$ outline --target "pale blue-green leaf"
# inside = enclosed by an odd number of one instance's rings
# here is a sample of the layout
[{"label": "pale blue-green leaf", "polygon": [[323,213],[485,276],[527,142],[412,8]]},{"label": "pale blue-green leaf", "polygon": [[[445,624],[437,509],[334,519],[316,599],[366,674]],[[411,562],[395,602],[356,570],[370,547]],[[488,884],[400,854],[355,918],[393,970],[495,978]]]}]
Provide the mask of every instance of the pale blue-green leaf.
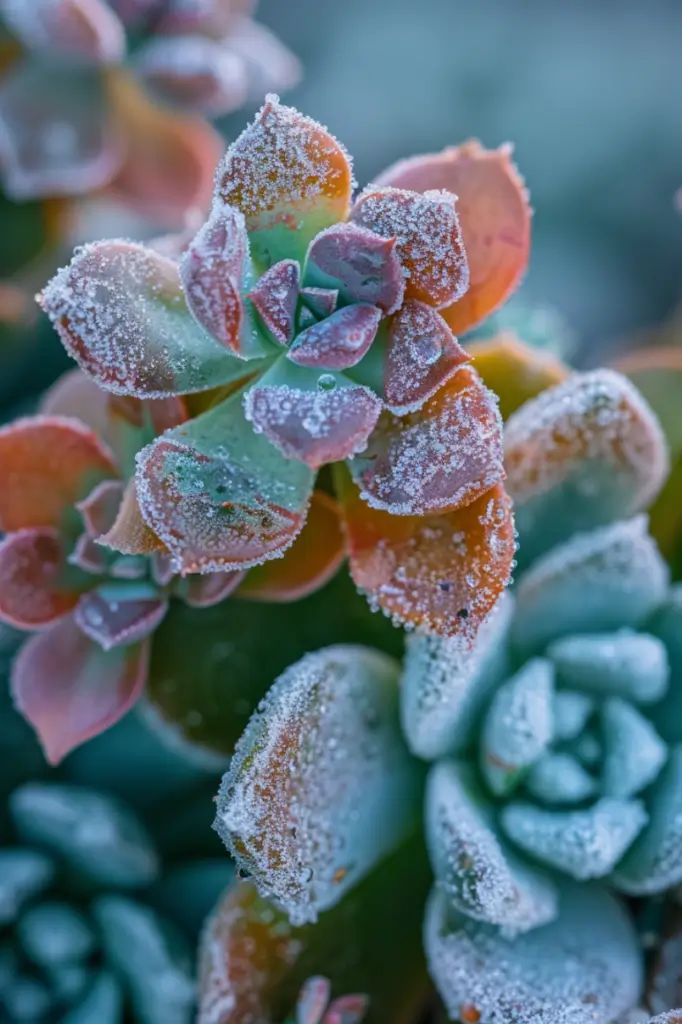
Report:
[{"label": "pale blue-green leaf", "polygon": [[577,758],[585,766],[589,768],[593,768],[601,762],[603,754],[603,747],[602,742],[594,729],[588,728],[586,731],[567,744],[568,751]]},{"label": "pale blue-green leaf", "polygon": [[664,602],[648,625],[650,629],[664,644],[666,648],[670,667],[670,685],[667,693],[661,702],[650,711],[650,715],[664,739],[668,742],[682,742],[682,583],[676,583],[671,588]]},{"label": "pale blue-green leaf", "polygon": [[634,706],[619,698],[612,698],[604,703],[601,716],[604,749],[601,782],[602,793],[607,796],[625,799],[639,793],[655,780],[666,760],[668,752],[667,747],[652,725]]},{"label": "pale blue-green leaf", "polygon": [[120,984],[112,974],[107,971],[102,971],[96,978],[82,1002],[72,1009],[61,1019],[60,1024],[120,1024],[123,1020],[123,994]]},{"label": "pale blue-green leaf", "polygon": [[582,802],[595,794],[598,788],[597,781],[580,763],[576,758],[566,753],[547,752],[531,768],[525,780],[525,787],[531,795],[548,805],[568,805]]},{"label": "pale blue-green leaf", "polygon": [[43,902],[28,909],[18,922],[17,934],[25,952],[34,962],[46,970],[67,963],[85,959],[96,947],[96,938],[92,928],[87,919],[78,909],[68,903],[52,902]]},{"label": "pale blue-green leaf", "polygon": [[595,707],[594,699],[586,694],[570,690],[561,690],[555,693],[553,704],[554,734],[555,741],[571,740],[582,732],[593,712]]},{"label": "pale blue-green leaf", "polygon": [[609,695],[619,696],[643,704],[659,701],[667,691],[670,673],[667,653],[664,644],[656,637],[646,633],[637,633],[629,629],[623,629],[614,633],[573,635],[562,638],[550,645],[547,653],[556,666],[560,684],[604,696]]},{"label": "pale blue-green leaf", "polygon": [[46,984],[39,979],[28,974],[16,974],[4,990],[2,1002],[9,1024],[20,1024],[44,1021],[55,1008],[51,994]]},{"label": "pale blue-green leaf", "polygon": [[14,847],[0,850],[0,926],[11,924],[20,912],[25,903],[33,899],[48,887],[52,880],[55,872],[54,862],[45,854],[29,848]]}]

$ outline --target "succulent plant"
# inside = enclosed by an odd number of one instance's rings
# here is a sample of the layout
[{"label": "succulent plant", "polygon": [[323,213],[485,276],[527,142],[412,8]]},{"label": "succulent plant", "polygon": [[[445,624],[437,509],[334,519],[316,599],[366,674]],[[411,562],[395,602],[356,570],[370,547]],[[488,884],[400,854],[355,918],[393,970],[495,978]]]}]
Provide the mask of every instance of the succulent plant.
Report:
[{"label": "succulent plant", "polygon": [[221,150],[220,139],[197,114],[215,117],[227,113],[270,87],[286,88],[298,80],[298,61],[265,28],[252,20],[250,0],[2,0],[0,7],[0,166],[7,193],[16,200],[60,194],[77,195],[105,188],[151,215],[183,226],[185,210],[204,203],[210,195],[212,169]]},{"label": "succulent plant", "polygon": [[[545,358],[503,338],[498,348],[507,367],[505,466],[519,538],[517,579],[481,626],[473,642],[417,632],[409,637],[403,669],[381,652],[344,644],[308,655],[278,679],[247,727],[220,787],[215,826],[247,880],[226,893],[203,937],[199,1021],[221,1024],[268,1018],[303,972],[326,974],[341,990],[364,990],[370,998],[368,1021],[414,1021],[425,994],[420,930],[430,973],[451,1019],[478,1024],[533,1020],[608,1023],[636,1009],[643,991],[644,947],[626,900],[661,893],[682,882],[680,698],[682,691],[682,591],[675,585],[641,514],[662,488],[669,468],[666,443],[655,415],[628,379],[610,369],[572,375],[542,391]],[[370,953],[378,934],[385,936],[382,954],[392,966],[390,981]],[[537,396],[522,403],[531,367],[536,367]],[[494,361],[490,342],[480,365],[484,378]],[[424,840],[435,883],[424,863]],[[424,837],[419,836],[423,799]]]},{"label": "succulent plant", "polygon": [[[68,350],[100,387],[134,399],[174,401],[178,395],[204,396],[201,414],[166,432],[137,455],[136,488],[141,518],[171,552],[174,566],[181,573],[233,571],[279,557],[303,528],[317,469],[332,463],[343,511],[352,577],[374,604],[396,620],[440,633],[473,635],[507,581],[514,550],[510,505],[502,486],[501,424],[494,396],[480,381],[452,332],[469,329],[502,303],[519,282],[528,258],[530,214],[526,192],[506,148],[488,152],[476,142],[395,166],[351,203],[353,183],[349,156],[325,128],[270,96],[252,125],[232,144],[218,170],[212,214],[193,239],[178,240],[176,258],[121,240],[85,245],[43,291],[41,300]],[[451,545],[452,533],[462,533],[463,544]]]}]

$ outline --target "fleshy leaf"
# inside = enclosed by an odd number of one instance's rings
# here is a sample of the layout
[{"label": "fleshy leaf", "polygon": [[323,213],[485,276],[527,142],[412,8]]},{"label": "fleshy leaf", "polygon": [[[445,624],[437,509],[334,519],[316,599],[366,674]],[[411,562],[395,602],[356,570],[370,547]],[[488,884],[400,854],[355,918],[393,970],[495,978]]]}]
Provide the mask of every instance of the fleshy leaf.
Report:
[{"label": "fleshy leaf", "polygon": [[311,244],[306,261],[306,284],[338,291],[345,302],[360,302],[378,306],[386,315],[400,309],[405,291],[405,277],[396,249],[396,238],[388,238],[353,223],[341,223],[332,226],[319,233]]},{"label": "fleshy leaf", "polygon": [[647,507],[663,485],[669,466],[666,442],[654,414],[626,378],[610,370],[601,370],[574,375],[558,387],[545,391],[510,417],[505,433],[505,465],[508,491],[514,500],[517,527],[520,537],[520,557],[525,565],[577,532],[610,523],[615,517],[626,518]]},{"label": "fleshy leaf", "polygon": [[377,184],[422,192],[432,189],[446,189],[458,197],[457,210],[469,268],[469,289],[461,298],[443,313],[454,334],[461,334],[476,326],[499,307],[519,285],[528,264],[530,245],[530,207],[524,183],[511,159],[511,146],[505,145],[496,150],[487,150],[477,141],[471,140],[458,147],[449,148],[440,153],[416,157],[398,163],[383,172],[377,180]]},{"label": "fleshy leaf", "polygon": [[133,62],[136,73],[171,106],[177,106],[202,112],[212,118],[225,115],[243,105],[247,98],[247,84],[243,62],[220,41],[204,35],[171,35],[154,34],[134,53]]},{"label": "fleshy leaf", "polygon": [[548,655],[554,663],[562,684],[600,696],[609,695],[623,697],[641,704],[656,703],[664,697],[668,689],[670,669],[665,645],[656,636],[624,629],[614,633],[572,635],[560,638],[549,646]]},{"label": "fleshy leaf", "polygon": [[431,769],[427,788],[425,829],[437,885],[454,908],[477,920],[500,926],[506,934],[517,934],[547,923],[557,915],[557,893],[549,878],[525,865],[503,845],[493,827],[493,807],[478,787],[473,767],[452,761],[441,761]]},{"label": "fleshy leaf", "polygon": [[562,383],[570,376],[571,371],[552,354],[527,344],[511,332],[505,331],[488,340],[468,342],[467,347],[472,363],[483,381],[499,398],[501,416],[506,420],[528,401],[546,390]]},{"label": "fleshy leaf", "polygon": [[605,702],[601,712],[604,751],[601,780],[601,790],[607,796],[624,799],[633,796],[654,782],[667,758],[667,747],[650,722],[630,704],[620,698],[611,698]]},{"label": "fleshy leaf", "polygon": [[67,558],[68,563],[88,574],[101,575],[105,574],[107,570],[107,555],[88,533],[82,533],[78,538]]},{"label": "fleshy leaf", "polygon": [[316,920],[319,913],[333,906],[383,857],[397,847],[416,825],[421,778],[403,743],[398,724],[397,665],[384,655],[359,646],[335,646],[310,654],[280,676],[247,727],[221,785],[215,826],[241,868],[252,874],[261,894],[274,897],[296,925]]},{"label": "fleshy leaf", "polygon": [[55,873],[55,866],[52,860],[43,852],[27,847],[4,847],[0,852],[0,924],[4,927],[14,922],[25,904],[35,899],[50,885]]},{"label": "fleshy leaf", "polygon": [[648,798],[649,823],[617,868],[614,878],[617,887],[628,894],[646,896],[662,892],[679,884],[682,879],[682,747],[678,746],[671,749],[667,765],[660,774]]},{"label": "fleshy leaf", "polygon": [[[157,594],[155,588],[146,583],[119,584],[110,583],[91,591],[82,597],[74,613],[74,620],[79,629],[106,652],[114,648],[138,643],[153,633],[164,617],[168,607],[168,600]],[[138,591],[142,591],[140,597],[136,596]],[[132,586],[132,594],[127,594]]]},{"label": "fleshy leaf", "polygon": [[86,530],[90,537],[96,538],[109,531],[114,524],[123,498],[124,486],[122,482],[117,480],[106,480],[98,484],[86,497],[76,504],[77,510],[81,513]]},{"label": "fleshy leaf", "polygon": [[356,200],[350,215],[354,222],[386,238],[396,240],[396,250],[405,273],[405,298],[419,300],[437,308],[443,308],[460,299],[469,286],[469,269],[455,206],[456,196],[447,191],[430,190],[423,194],[394,188],[377,189],[370,185]]},{"label": "fleshy leaf", "polygon": [[53,322],[68,352],[102,387],[115,393],[150,398],[201,391],[238,380],[245,375],[244,363],[233,356],[195,321],[186,305],[177,265],[153,251],[135,243],[114,240],[90,244],[78,250],[69,266],[60,270],[42,292],[41,303]]},{"label": "fleshy leaf", "polygon": [[344,370],[356,365],[368,351],[376,335],[381,319],[381,311],[376,307],[362,302],[340,308],[326,318],[299,333],[286,356],[295,364],[321,370]]},{"label": "fleshy leaf", "polygon": [[306,287],[301,289],[300,296],[308,310],[315,314],[315,316],[322,319],[332,314],[336,307],[338,299],[338,290],[318,287]]},{"label": "fleshy leaf", "polygon": [[23,948],[32,961],[44,969],[50,970],[65,963],[86,959],[96,950],[96,936],[85,915],[69,903],[54,901],[43,902],[30,908],[22,917],[18,925],[17,934]]},{"label": "fleshy leaf", "polygon": [[157,855],[146,829],[131,810],[111,797],[92,789],[59,783],[30,781],[16,789],[10,799],[10,810],[15,827],[22,841],[33,843],[55,854],[83,878],[98,885],[133,889],[145,887],[155,880],[159,867]]},{"label": "fleshy leaf", "polygon": [[316,371],[293,366],[282,361],[245,393],[244,405],[245,414],[255,432],[277,447],[287,459],[304,463],[315,469],[326,463],[341,461],[364,449],[381,413],[382,403],[369,388],[356,384],[343,374]]},{"label": "fleshy leaf", "polygon": [[148,652],[145,644],[104,652],[78,629],[71,616],[60,620],[45,631],[31,638],[22,648],[14,663],[12,678],[12,688],[15,705],[33,726],[38,734],[49,762],[56,765],[72,749],[116,723],[135,702],[143,690],[147,670]]},{"label": "fleshy leaf", "polygon": [[0,475],[4,483],[0,493],[0,530],[9,531],[25,528],[59,527],[74,504],[83,498],[101,481],[118,475],[111,453],[88,428],[76,420],[59,417],[38,416],[16,420],[0,429]]},{"label": "fleshy leaf", "polygon": [[553,737],[553,720],[554,670],[550,661],[538,658],[529,661],[510,679],[497,690],[487,711],[482,727],[480,756],[483,776],[495,796],[504,796],[517,787],[530,767],[543,755]]},{"label": "fleshy leaf", "polygon": [[100,971],[88,989],[86,981],[86,995],[76,1008],[62,1018],[61,1024],[87,1024],[91,1021],[96,1021],[100,1024],[116,1024],[121,1019],[124,1008],[124,994],[120,984],[113,974],[107,971]]},{"label": "fleshy leaf", "polygon": [[272,338],[281,345],[287,345],[294,337],[294,322],[300,286],[300,265],[294,260],[284,260],[275,264],[261,276],[247,296],[255,308]]},{"label": "fleshy leaf", "polygon": [[50,528],[22,530],[12,533],[0,543],[0,619],[19,628],[34,629],[47,625],[71,610],[79,600],[79,593],[69,588],[64,577],[64,555],[58,531]]},{"label": "fleshy leaf", "polygon": [[89,428],[114,451],[115,449],[115,436],[112,432],[109,411],[108,395],[101,390],[95,382],[78,368],[64,372],[57,380],[42,396],[39,407],[40,414],[50,417],[66,417],[76,419]]},{"label": "fleshy leaf", "polygon": [[544,803],[553,806],[559,806],[580,803],[595,795],[597,788],[597,783],[594,777],[587,772],[577,759],[566,753],[547,752],[532,766],[525,779],[525,786],[529,793]]},{"label": "fleshy leaf", "polygon": [[508,837],[532,857],[579,880],[599,878],[609,874],[647,823],[648,816],[641,801],[610,798],[605,797],[585,810],[546,810],[529,803],[509,803],[501,810],[501,824]]},{"label": "fleshy leaf", "polygon": [[503,479],[501,421],[494,396],[480,381],[474,370],[462,366],[447,383],[415,413],[399,418],[387,412],[381,417],[366,450],[352,461],[351,470],[364,498],[373,508],[385,510],[394,515],[422,515],[458,509],[475,501]]},{"label": "fleshy leaf", "polygon": [[513,610],[513,599],[508,591],[503,594],[481,627],[472,647],[468,647],[457,637],[452,638],[414,634],[408,638],[401,687],[401,708],[403,729],[413,753],[430,760],[446,755],[459,753],[472,743],[474,726],[493,689],[507,674],[508,664],[507,636]]},{"label": "fleshy leaf", "polygon": [[296,1024],[320,1024],[328,1005],[331,993],[331,984],[328,979],[320,976],[308,978],[302,987],[296,1006]]},{"label": "fleshy leaf", "polygon": [[30,5],[18,4],[12,0],[3,0],[0,9],[6,24],[27,49],[91,64],[115,64],[122,60],[125,54],[125,33],[117,16],[103,0],[34,0]]},{"label": "fleshy leaf", "polygon": [[347,532],[351,574],[356,584],[367,596],[372,606],[380,609],[397,623],[419,626],[423,631],[449,637],[458,636],[465,647],[471,646],[479,629],[510,579],[515,549],[514,529],[511,503],[500,484],[466,507],[443,516],[396,516],[366,506],[350,479],[345,479],[338,488]]},{"label": "fleshy leaf", "polygon": [[337,571],[345,555],[345,539],[341,526],[340,511],[336,502],[321,490],[313,492],[305,527],[282,558],[251,569],[239,589],[239,597],[273,602],[299,600],[323,586]]},{"label": "fleshy leaf", "polygon": [[436,890],[430,898],[425,927],[425,944],[432,977],[444,1001],[450,1018],[487,1024],[606,1024],[621,1017],[639,999],[643,978],[640,941],[625,909],[605,891],[593,886],[565,884],[561,888],[559,914],[552,923],[510,939],[493,926],[469,920],[449,907],[445,896]]},{"label": "fleshy leaf", "polygon": [[[554,740],[560,742],[574,739],[582,733],[595,709],[595,700],[587,694],[573,690],[562,689],[555,693],[553,703]],[[547,652],[551,659],[556,645],[552,645]],[[558,680],[562,681],[560,673]]]},{"label": "fleshy leaf", "polygon": [[407,300],[399,311],[392,319],[389,327],[384,384],[384,397],[387,407],[399,416],[416,411],[446,383],[461,365],[469,360],[469,356],[459,345],[442,317],[430,306],[416,300]]},{"label": "fleshy leaf", "polygon": [[644,515],[630,520],[619,522],[577,535],[539,559],[522,578],[517,589],[517,605],[513,628],[513,638],[516,645],[526,651],[538,650],[556,638],[572,632],[605,632],[618,628],[635,627],[644,621],[664,599],[669,579],[668,569],[647,531],[647,520]]},{"label": "fleshy leaf", "polygon": [[[679,910],[675,910],[666,924],[665,932],[658,942],[653,967],[647,984],[646,1001],[650,1011],[662,1015],[652,1019],[659,1024],[676,1024],[675,1017],[679,1019],[682,1015],[679,1010],[671,1011],[667,1008],[678,1006],[682,1003],[682,974],[680,966],[682,962],[682,935],[680,931]],[[652,1024],[651,1020],[646,1024]]]},{"label": "fleshy leaf", "polygon": [[135,480],[128,481],[114,524],[108,532],[98,538],[98,543],[124,555],[132,555],[165,554],[167,548],[150,528],[142,517],[138,501]]},{"label": "fleshy leaf", "polygon": [[352,173],[349,157],[343,148],[324,127],[292,108],[281,105],[276,96],[270,94],[255,120],[230,147],[217,173],[217,196],[225,203],[241,211],[245,216],[254,257],[265,269],[284,257],[303,261],[310,242],[320,230],[347,218],[352,188]]},{"label": "fleshy leaf", "polygon": [[267,439],[257,435],[242,414],[242,393],[237,393],[191,422],[166,433],[138,455],[137,493],[143,517],[172,554],[177,572],[207,572],[246,568],[282,554],[302,529],[313,484],[313,472],[303,463],[285,459]]},{"label": "fleshy leaf", "polygon": [[236,590],[242,582],[245,574],[241,570],[232,572],[218,572],[201,575],[190,575],[180,581],[176,589],[184,602],[194,608],[208,608],[220,603]]}]

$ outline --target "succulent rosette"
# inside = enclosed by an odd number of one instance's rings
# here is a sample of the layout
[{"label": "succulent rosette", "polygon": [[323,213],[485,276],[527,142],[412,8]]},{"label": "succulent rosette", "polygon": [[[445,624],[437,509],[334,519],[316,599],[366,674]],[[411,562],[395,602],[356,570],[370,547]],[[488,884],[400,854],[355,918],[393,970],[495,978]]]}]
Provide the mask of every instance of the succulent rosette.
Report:
[{"label": "succulent rosette", "polygon": [[13,665],[12,686],[15,703],[37,730],[49,762],[58,763],[71,749],[112,725],[127,712],[145,691],[154,635],[176,601],[193,608],[210,610],[239,588],[241,597],[274,602],[299,599],[328,581],[344,557],[337,504],[325,494],[314,492],[308,526],[282,560],[248,575],[242,570],[181,578],[175,574],[169,551],[139,516],[132,473],[136,452],[159,432],[186,421],[189,412],[182,398],[142,401],[105,394],[76,370],[65,375],[45,397],[41,415],[20,419],[0,428],[0,474],[5,483],[0,500],[0,529],[6,534],[0,545],[0,618],[14,627],[36,632],[23,646]]},{"label": "succulent rosette", "polygon": [[[517,576],[469,644],[461,638],[412,633],[402,668],[382,652],[342,644],[309,655],[280,676],[247,727],[220,789],[215,826],[248,881],[227,892],[206,929],[202,951],[200,1022],[234,1024],[269,1015],[303,972],[326,974],[336,986],[369,994],[368,1021],[414,1021],[423,1007],[429,972],[451,1019],[486,1024],[525,1021],[608,1023],[636,1009],[643,995],[646,940],[636,926],[630,900],[662,893],[682,882],[682,721],[678,712],[682,682],[682,595],[648,531],[645,510],[661,491],[670,466],[660,422],[628,379],[610,369],[572,375],[557,362],[506,337],[477,345],[476,359],[486,380],[504,378],[506,485],[514,502],[519,544]],[[371,952],[377,940],[390,973]],[[247,960],[252,972],[232,967]]]},{"label": "succulent rosette", "polygon": [[0,171],[8,194],[16,201],[51,195],[80,195],[105,188],[150,216],[183,226],[185,210],[204,206],[210,196],[212,171],[222,149],[220,139],[200,116],[219,117],[269,88],[287,88],[299,78],[298,62],[274,36],[250,17],[254,4],[246,0],[2,0],[0,7]]},{"label": "succulent rosette", "polygon": [[280,557],[304,526],[317,470],[333,463],[338,495],[342,503],[352,577],[374,604],[396,620],[441,633],[473,635],[508,580],[514,549],[511,508],[503,487],[501,422],[494,394],[484,386],[454,334],[474,326],[508,297],[520,280],[528,259],[530,213],[526,193],[506,148],[487,152],[477,142],[395,166],[353,200],[351,158],[325,128],[270,96],[252,125],[231,145],[217,172],[213,211],[193,239],[178,241],[179,259],[126,241],[103,241],[84,247],[44,290],[41,300],[69,352],[101,388],[136,399],[169,401],[180,395],[204,394],[205,412],[163,433],[137,456],[136,489],[141,518],[168,549],[178,573],[232,572]]}]

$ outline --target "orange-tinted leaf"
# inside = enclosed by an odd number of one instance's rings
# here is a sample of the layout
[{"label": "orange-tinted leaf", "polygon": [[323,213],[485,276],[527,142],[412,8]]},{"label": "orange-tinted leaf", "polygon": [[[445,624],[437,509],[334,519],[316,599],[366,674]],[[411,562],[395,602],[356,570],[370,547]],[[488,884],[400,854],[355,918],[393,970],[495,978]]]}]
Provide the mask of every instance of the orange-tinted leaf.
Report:
[{"label": "orange-tinted leaf", "polygon": [[118,476],[111,451],[80,421],[59,417],[37,416],[18,420],[0,429],[0,529],[6,531],[34,527],[59,526],[68,510],[91,491],[101,480]]},{"label": "orange-tinted leaf", "polygon": [[487,150],[473,139],[458,147],[449,148],[440,153],[416,157],[397,163],[379,176],[378,184],[423,192],[430,189],[446,189],[458,195],[457,209],[470,271],[470,286],[465,295],[442,314],[456,334],[461,334],[477,325],[502,304],[518,286],[525,272],[529,257],[531,211],[524,183],[511,159],[511,147],[505,145],[496,150]]},{"label": "orange-tinted leaf", "polygon": [[146,679],[149,650],[146,644],[104,652],[77,628],[72,616],[67,616],[32,638],[24,645],[14,663],[12,675],[12,689],[15,705],[37,731],[48,762],[56,764],[73,749],[117,722],[140,696]]},{"label": "orange-tinted leaf", "polygon": [[245,216],[254,256],[259,263],[267,267],[284,258],[304,259],[310,241],[321,230],[346,218],[350,203],[352,179],[350,160],[344,149],[323,126],[292,108],[281,105],[277,97],[270,95],[255,120],[229,148],[217,176],[217,194],[222,201],[240,210]]},{"label": "orange-tinted leaf", "polygon": [[512,333],[504,332],[488,340],[470,342],[467,347],[473,365],[484,382],[499,398],[501,415],[505,420],[523,404],[543,391],[564,381],[571,373],[570,369],[551,353],[545,352],[526,344]]},{"label": "orange-tinted leaf", "polygon": [[70,611],[79,600],[79,594],[68,589],[61,580],[64,564],[64,557],[58,531],[50,528],[21,530],[10,534],[0,544],[0,619],[20,628],[35,629],[46,625]]},{"label": "orange-tinted leaf", "polygon": [[372,606],[379,608],[396,621],[436,635],[460,636],[467,645],[473,643],[478,630],[510,579],[515,550],[515,536],[511,502],[500,483],[466,507],[444,515],[396,516],[369,508],[362,500],[346,472],[339,467],[337,475],[339,493],[347,534],[351,574],[357,586],[365,592]]},{"label": "orange-tinted leaf", "polygon": [[136,491],[135,479],[128,481],[114,524],[108,532],[97,539],[100,544],[126,555],[151,554],[156,552],[165,553],[167,548],[147,524],[141,514]]},{"label": "orange-tinted leaf", "polygon": [[360,195],[351,212],[352,221],[387,238],[397,239],[396,249],[406,275],[405,298],[417,299],[437,308],[448,306],[462,297],[469,285],[469,271],[455,205],[455,197],[451,192],[431,190],[423,192],[391,188],[377,189],[371,186]]},{"label": "orange-tinted leaf", "polygon": [[238,592],[239,597],[273,602],[298,600],[320,588],[331,578],[341,565],[345,555],[345,539],[341,527],[340,510],[337,503],[323,491],[314,491],[306,523],[301,533],[281,559],[275,560],[250,570]]},{"label": "orange-tinted leaf", "polygon": [[445,385],[415,413],[400,417],[387,412],[381,416],[365,450],[351,461],[351,469],[365,499],[373,508],[385,510],[395,515],[417,515],[443,512],[461,507],[474,501],[504,477],[502,462],[502,427],[495,397],[481,382],[475,371],[468,367],[460,367]]},{"label": "orange-tinted leaf", "polygon": [[116,447],[116,439],[109,413],[109,395],[105,392],[89,377],[79,369],[75,368],[66,372],[46,391],[41,400],[39,410],[43,415],[69,417],[77,419],[90,428],[99,438],[103,440],[115,451]]}]

